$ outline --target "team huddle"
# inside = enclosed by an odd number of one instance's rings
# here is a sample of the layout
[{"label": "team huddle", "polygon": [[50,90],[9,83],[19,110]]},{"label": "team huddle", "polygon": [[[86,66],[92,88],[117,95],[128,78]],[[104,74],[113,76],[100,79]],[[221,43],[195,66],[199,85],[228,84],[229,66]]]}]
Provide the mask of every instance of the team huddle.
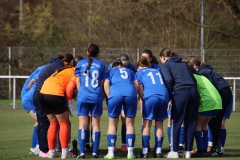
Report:
[{"label": "team huddle", "polygon": [[[226,130],[224,126],[225,120],[230,117],[232,102],[232,94],[231,87],[223,77],[213,70],[211,66],[203,63],[192,55],[185,61],[169,49],[163,48],[158,55],[162,65],[158,65],[157,57],[153,56],[152,51],[147,49],[142,52],[141,59],[137,62],[136,66],[129,62],[129,57],[125,54],[121,54],[110,64],[106,70],[105,65],[98,57],[100,50],[97,44],[92,44],[88,47],[87,54],[87,59],[80,56],[73,57],[70,53],[51,58],[48,63],[36,69],[28,78],[23,87],[21,94],[22,104],[25,109],[36,122],[33,127],[32,142],[30,149],[30,154],[35,154],[43,158],[50,158],[61,157],[62,159],[69,158],[86,158],[86,152],[91,151],[92,155],[91,158],[99,158],[99,146],[101,135],[100,124],[103,111],[103,100],[106,100],[108,116],[109,120],[108,124],[107,137],[108,153],[103,157],[106,159],[115,159],[114,152],[116,150],[117,130],[119,116],[121,115],[122,126],[121,130],[122,142],[121,150],[127,153],[127,159],[142,158],[149,158],[150,144],[150,130],[153,122],[154,130],[154,158],[179,158],[179,152],[183,151],[184,158],[198,157],[221,156],[224,154],[224,145],[226,137]],[[140,107],[142,118],[142,151],[138,154],[134,155],[135,136],[135,120],[138,104]],[[74,145],[72,150],[70,149],[71,125],[68,117],[74,115],[72,102],[75,97],[76,101],[76,112],[79,121],[78,132],[78,144]],[[162,154],[162,147],[164,136],[163,121],[168,118],[168,132],[169,152],[165,155]],[[197,149],[192,148],[195,137]],[[92,147],[88,144],[92,141]],[[75,149],[78,145],[79,149]]]}]

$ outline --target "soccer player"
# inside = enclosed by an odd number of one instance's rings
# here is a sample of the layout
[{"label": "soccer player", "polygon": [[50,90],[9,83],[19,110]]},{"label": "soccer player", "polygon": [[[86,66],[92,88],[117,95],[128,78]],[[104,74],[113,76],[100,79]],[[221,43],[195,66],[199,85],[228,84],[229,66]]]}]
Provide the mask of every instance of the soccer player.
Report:
[{"label": "soccer player", "polygon": [[58,156],[58,154],[55,150],[56,146],[56,136],[59,126],[59,137],[61,145],[62,151],[61,158],[63,159],[75,157],[77,156],[69,152],[69,147],[68,149],[69,141],[69,113],[68,109],[67,100],[65,96],[66,94],[66,88],[68,84],[72,78],[74,74],[75,66],[73,65],[77,63],[72,63],[68,65],[64,67],[59,69],[48,78],[45,80],[40,92],[41,95],[40,100],[44,110],[50,122],[50,125],[47,133],[47,137],[49,150],[48,154],[49,154],[48,158],[54,158]]},{"label": "soccer player", "polygon": [[172,138],[171,147],[171,151],[165,156],[168,158],[179,158],[178,152],[179,148],[179,140],[180,128],[184,120],[185,130],[185,152],[184,154],[186,158],[190,158],[191,156],[190,150],[191,152],[193,145],[195,127],[197,119],[199,103],[199,94],[197,90],[197,86],[196,81],[190,69],[185,62],[182,62],[182,59],[169,49],[164,48],[159,52],[160,59],[163,64],[161,67],[161,71],[165,81],[168,91],[170,95],[170,100],[172,100],[171,123],[171,140]]},{"label": "soccer player", "polygon": [[68,53],[67,54],[61,55],[59,55],[50,59],[48,64],[45,65],[40,72],[38,76],[38,80],[36,84],[36,86],[33,97],[36,111],[38,125],[37,127],[37,131],[39,143],[39,147],[40,151],[39,153],[39,157],[48,157],[48,151],[49,151],[47,139],[47,133],[49,126],[49,121],[44,110],[43,111],[43,107],[40,101],[40,97],[41,97],[40,91],[45,80],[58,69],[63,67],[64,66],[69,64],[73,58],[72,54]]},{"label": "soccer player", "polygon": [[[227,107],[230,103],[232,100],[232,92],[230,86],[227,82],[221,75],[214,71],[211,65],[200,63],[200,65],[198,69],[198,72],[203,75],[210,80],[211,83],[215,86],[219,93],[221,97],[222,101],[222,110],[219,110],[216,117],[213,117],[209,123],[210,124],[208,124],[211,130],[213,137],[213,146],[209,152],[208,151],[209,156],[220,156],[224,154],[221,152],[219,135],[221,127],[222,120]],[[188,58],[189,62],[190,61],[193,59],[197,59],[196,57],[193,56]]]},{"label": "soccer player", "polygon": [[222,103],[221,98],[217,90],[213,85],[206,77],[202,75],[197,72],[199,68],[201,62],[196,59],[192,59],[187,61],[188,64],[190,68],[191,68],[195,78],[197,81],[197,85],[198,91],[200,95],[200,102],[198,114],[198,118],[195,131],[195,137],[198,151],[196,153],[192,154],[192,157],[203,157],[207,156],[208,140],[208,124],[212,117],[216,117],[218,110],[222,109]]},{"label": "soccer player", "polygon": [[[126,145],[126,118],[124,114],[123,108],[122,107],[121,116],[121,120],[122,124],[121,129],[121,137],[122,143],[121,150],[125,152],[127,152],[128,151]],[[121,60],[123,64],[123,66],[133,71],[134,73],[137,72],[136,67],[130,62],[128,61],[130,60],[128,55],[126,54],[121,54],[119,57]],[[112,68],[114,62],[113,62],[109,64],[108,69],[108,75],[109,73]],[[115,146],[115,150],[116,152],[116,148]]]},{"label": "soccer player", "polygon": [[150,68],[148,67],[148,63],[147,59],[143,57],[137,64],[138,70],[136,74],[137,79],[139,82],[139,96],[143,103],[142,106],[143,130],[142,133],[142,150],[138,156],[138,158],[148,158],[148,152],[150,136],[150,129],[152,124],[152,120],[155,120],[156,135],[155,140],[155,149],[154,158],[159,158],[163,157],[161,152],[164,135],[163,128],[163,122],[167,117],[167,106],[168,108],[169,95],[160,71],[156,69]]},{"label": "soccer player", "polygon": [[40,66],[31,74],[24,84],[24,85],[21,92],[22,105],[27,112],[35,121],[33,128],[32,137],[32,141],[29,153],[38,155],[39,153],[39,144],[37,134],[37,119],[36,114],[35,107],[33,103],[33,95],[36,85],[36,81],[39,73],[44,66]]},{"label": "soccer player", "polygon": [[99,46],[95,44],[90,44],[87,51],[88,58],[82,59],[84,60],[79,61],[76,67],[74,75],[76,76],[76,81],[78,92],[77,97],[77,101],[76,112],[79,118],[78,142],[79,143],[80,153],[77,158],[85,158],[85,146],[86,132],[89,121],[88,120],[89,111],[92,116],[92,129],[93,149],[92,158],[98,158],[98,152],[101,133],[100,130],[100,119],[103,111],[102,104],[104,93],[103,89],[102,89],[105,78],[106,77],[105,64],[101,61],[97,59],[99,54]]},{"label": "soccer player", "polygon": [[117,58],[113,64],[113,68],[109,72],[108,77],[104,83],[104,88],[106,95],[108,99],[108,110],[109,122],[107,135],[108,147],[108,154],[104,158],[110,159],[114,159],[114,149],[117,137],[116,134],[118,122],[118,118],[121,112],[122,108],[126,117],[126,138],[128,153],[127,158],[130,159],[136,158],[133,153],[135,141],[135,133],[134,122],[136,114],[137,108],[137,96],[138,84],[133,71],[127,68],[125,68],[120,58]]}]

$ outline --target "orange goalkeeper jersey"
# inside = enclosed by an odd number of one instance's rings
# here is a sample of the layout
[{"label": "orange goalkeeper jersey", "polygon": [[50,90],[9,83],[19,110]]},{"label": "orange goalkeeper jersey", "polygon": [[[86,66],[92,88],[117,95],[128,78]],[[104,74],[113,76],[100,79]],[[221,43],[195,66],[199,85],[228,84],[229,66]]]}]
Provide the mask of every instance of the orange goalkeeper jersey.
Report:
[{"label": "orange goalkeeper jersey", "polygon": [[45,80],[40,92],[40,93],[45,94],[61,96],[65,96],[66,90],[66,88],[71,79],[73,78],[74,74],[75,67],[71,67],[73,68],[67,68],[63,70],[56,74],[56,72],[50,76],[50,77]]}]

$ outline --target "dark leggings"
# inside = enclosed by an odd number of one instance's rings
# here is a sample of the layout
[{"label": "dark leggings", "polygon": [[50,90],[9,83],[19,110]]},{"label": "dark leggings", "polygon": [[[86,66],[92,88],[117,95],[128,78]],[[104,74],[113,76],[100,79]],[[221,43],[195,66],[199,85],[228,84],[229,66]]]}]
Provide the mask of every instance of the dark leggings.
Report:
[{"label": "dark leggings", "polygon": [[214,148],[218,148],[220,144],[219,143],[219,135],[221,127],[222,120],[227,107],[231,102],[232,98],[232,92],[230,88],[231,87],[227,88],[226,88],[219,91],[219,93],[222,99],[222,110],[219,110],[219,111],[216,117],[213,117],[209,123],[210,124],[208,124],[211,130],[213,138],[213,146]]}]

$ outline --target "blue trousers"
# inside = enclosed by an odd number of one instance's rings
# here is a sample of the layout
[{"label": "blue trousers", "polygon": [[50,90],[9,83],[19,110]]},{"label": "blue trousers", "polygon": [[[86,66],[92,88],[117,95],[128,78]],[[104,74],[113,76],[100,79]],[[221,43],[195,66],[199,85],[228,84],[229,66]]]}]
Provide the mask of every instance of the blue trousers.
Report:
[{"label": "blue trousers", "polygon": [[196,87],[194,87],[187,89],[183,90],[175,91],[175,95],[174,93],[172,101],[171,120],[171,151],[173,151],[178,152],[179,148],[179,143],[180,131],[182,123],[183,122],[184,122],[185,128],[185,139],[184,137],[185,145],[185,150],[187,151],[191,151],[193,146],[194,134],[197,119],[199,104],[199,94]]},{"label": "blue trousers", "polygon": [[49,149],[48,147],[47,134],[50,123],[47,117],[45,112],[42,107],[41,102],[41,96],[40,92],[35,90],[33,97],[33,99],[36,111],[37,120],[38,124],[37,128],[37,132],[39,143],[39,148],[41,152],[47,153]]}]

